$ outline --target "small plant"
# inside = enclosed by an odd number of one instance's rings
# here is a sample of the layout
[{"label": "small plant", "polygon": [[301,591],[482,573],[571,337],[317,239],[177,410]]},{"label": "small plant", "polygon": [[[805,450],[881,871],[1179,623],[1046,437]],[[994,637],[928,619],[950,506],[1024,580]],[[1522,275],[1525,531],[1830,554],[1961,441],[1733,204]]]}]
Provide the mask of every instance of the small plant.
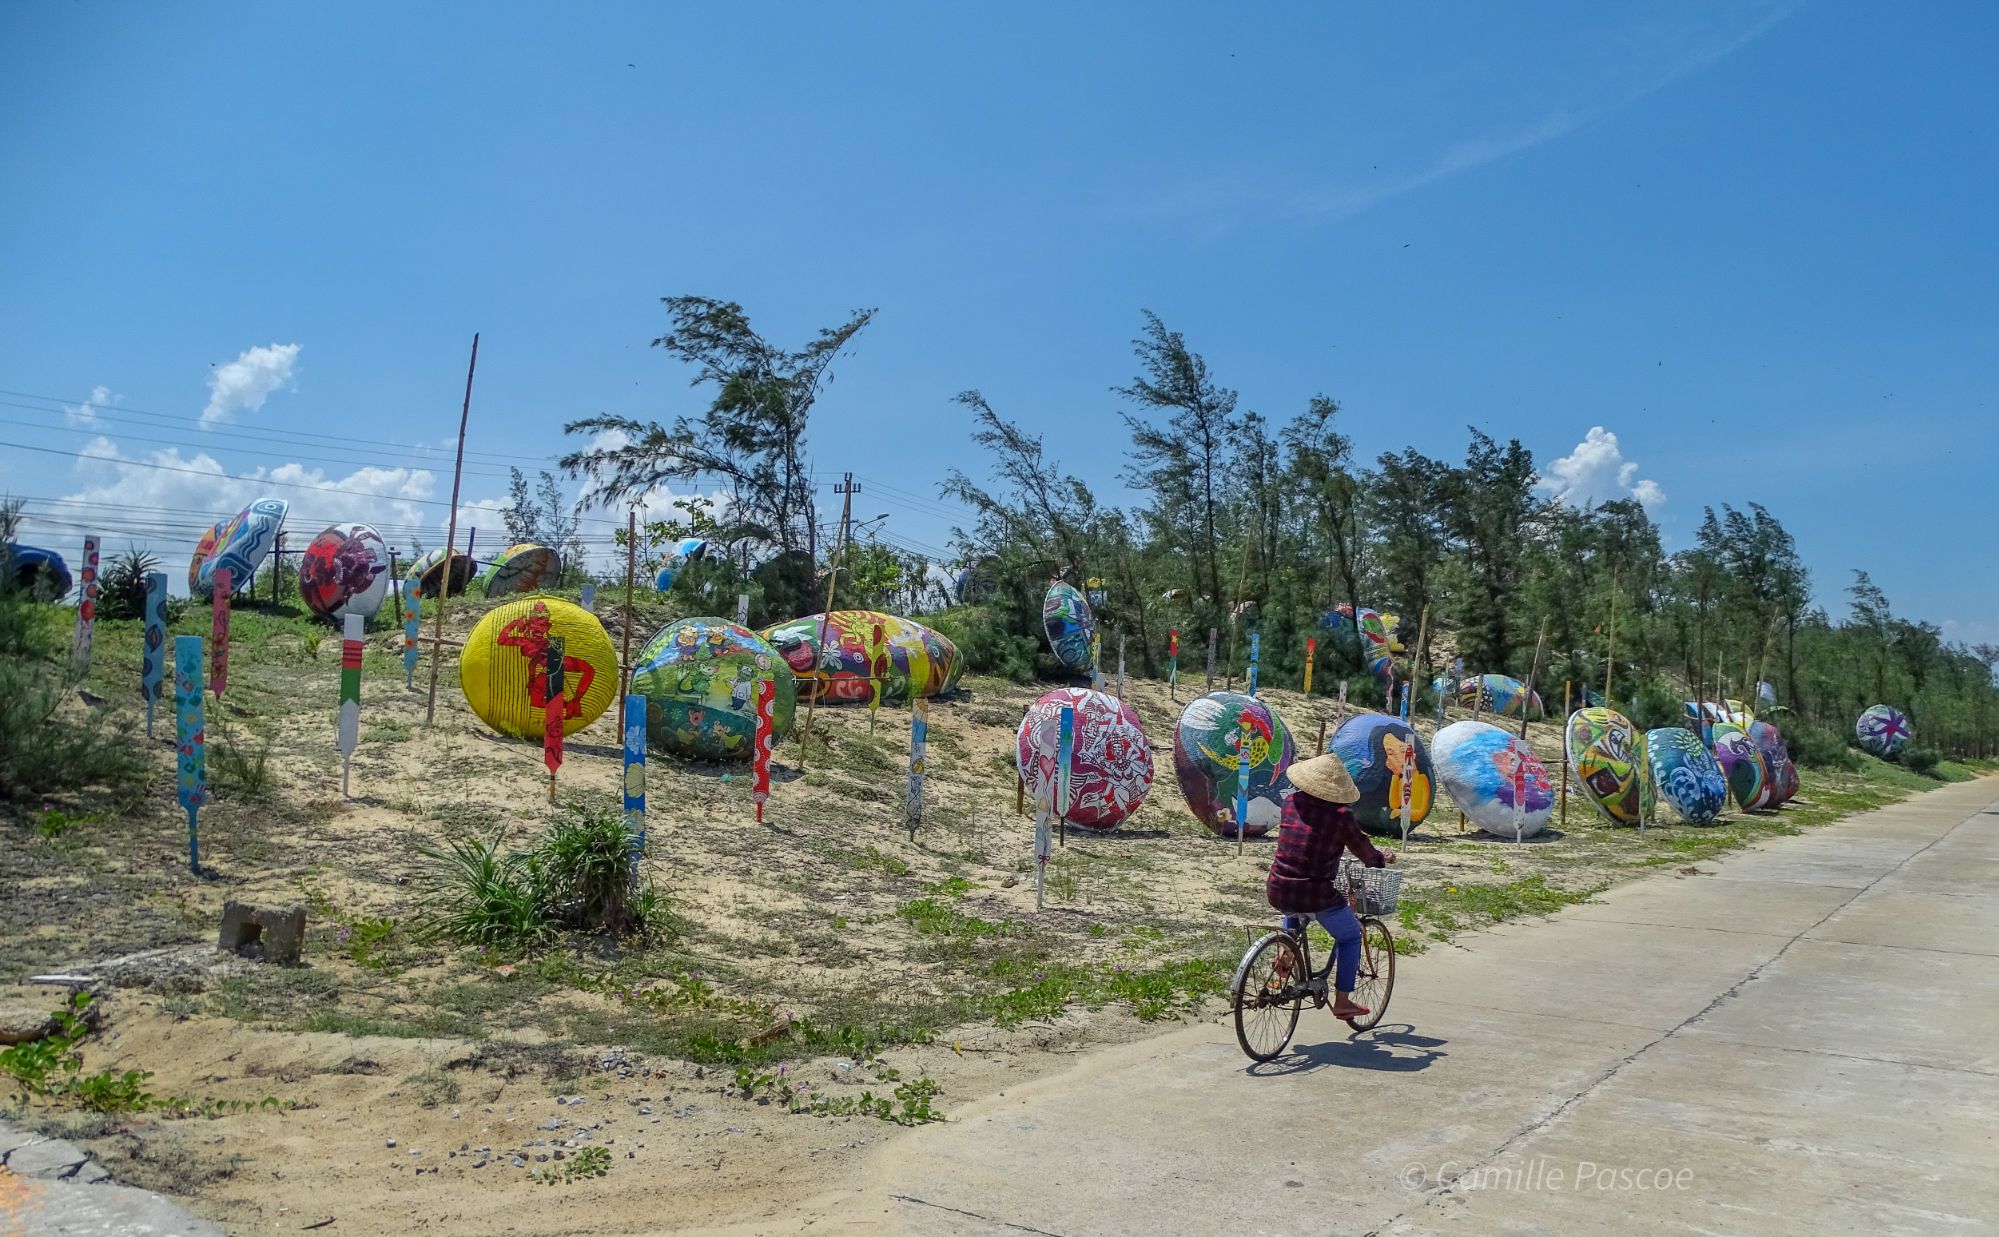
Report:
[{"label": "small plant", "polygon": [[213,771],[217,787],[232,798],[261,799],[269,795],[272,780],[269,759],[274,740],[267,736],[256,748],[248,749],[238,743],[226,728],[218,724],[214,729],[208,748],[209,768]]},{"label": "small plant", "polygon": [[91,1032],[88,1011],[93,1000],[88,993],[78,993],[50,1015],[56,1027],[52,1034],[0,1050],[0,1071],[10,1076],[19,1090],[10,1097],[19,1111],[25,1112],[35,1100],[105,1114],[159,1111],[171,1116],[210,1116],[264,1109],[290,1110],[299,1106],[295,1100],[282,1102],[272,1096],[256,1102],[206,1098],[198,1102],[184,1097],[158,1097],[144,1088],[154,1074],[140,1070],[83,1072],[83,1058],[78,1046]]},{"label": "small plant", "polygon": [[594,1146],[578,1150],[558,1169],[552,1165],[548,1171],[539,1172],[536,1179],[545,1184],[564,1184],[587,1178],[607,1176],[611,1166],[611,1155],[607,1148]]},{"label": "small plant", "polygon": [[528,863],[545,905],[571,927],[622,935],[642,926],[633,904],[632,837],[620,810],[571,808],[533,852]]},{"label": "small plant", "polygon": [[93,820],[91,816],[75,815],[53,807],[44,809],[36,819],[35,828],[37,835],[45,839],[54,840]]},{"label": "small plant", "polygon": [[357,920],[341,927],[339,937],[350,958],[358,964],[371,969],[386,969],[391,965],[380,953],[395,930],[395,920],[387,918]]},{"label": "small plant", "polygon": [[143,619],[146,597],[146,576],[161,569],[161,561],[153,555],[134,546],[107,561],[100,576],[97,615],[100,619]]},{"label": "small plant", "polygon": [[415,853],[429,865],[414,881],[422,904],[418,934],[425,940],[452,939],[461,943],[515,951],[528,949],[547,938],[551,928],[541,915],[527,856],[502,853],[499,834],[487,839],[457,838],[442,849],[418,846]]}]

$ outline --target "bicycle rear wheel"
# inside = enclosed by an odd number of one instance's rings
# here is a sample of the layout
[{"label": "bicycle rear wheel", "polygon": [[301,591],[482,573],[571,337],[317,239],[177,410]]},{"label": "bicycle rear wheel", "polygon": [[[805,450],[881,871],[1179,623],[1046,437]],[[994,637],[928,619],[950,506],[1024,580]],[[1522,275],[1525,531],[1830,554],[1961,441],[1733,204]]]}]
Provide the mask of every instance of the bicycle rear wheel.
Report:
[{"label": "bicycle rear wheel", "polygon": [[1360,1031],[1370,1030],[1382,1020],[1392,994],[1395,974],[1395,948],[1392,935],[1383,921],[1370,917],[1361,920],[1362,932],[1361,956],[1353,999],[1370,1010],[1366,1017],[1346,1019],[1353,1029]]},{"label": "bicycle rear wheel", "polygon": [[1295,1030],[1308,978],[1305,960],[1293,938],[1282,932],[1270,934],[1252,946],[1239,967],[1232,995],[1236,1035],[1243,1050],[1253,1061],[1267,1062],[1283,1052]]}]

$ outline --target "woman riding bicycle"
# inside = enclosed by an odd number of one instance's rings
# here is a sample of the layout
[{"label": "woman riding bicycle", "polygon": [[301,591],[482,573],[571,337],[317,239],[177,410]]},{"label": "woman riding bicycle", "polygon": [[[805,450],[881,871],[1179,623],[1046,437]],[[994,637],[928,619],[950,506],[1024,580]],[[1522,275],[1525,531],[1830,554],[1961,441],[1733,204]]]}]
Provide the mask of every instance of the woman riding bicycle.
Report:
[{"label": "woman riding bicycle", "polygon": [[1336,960],[1334,1016],[1346,1019],[1365,1017],[1370,1011],[1351,999],[1361,955],[1362,928],[1338,884],[1341,850],[1349,851],[1367,867],[1380,868],[1395,861],[1395,853],[1379,851],[1371,844],[1348,806],[1360,795],[1341,758],[1328,753],[1289,766],[1288,777],[1294,791],[1291,811],[1285,812],[1267,882],[1267,898],[1274,909],[1284,914],[1287,930],[1303,931],[1305,917],[1316,919],[1336,943]]}]

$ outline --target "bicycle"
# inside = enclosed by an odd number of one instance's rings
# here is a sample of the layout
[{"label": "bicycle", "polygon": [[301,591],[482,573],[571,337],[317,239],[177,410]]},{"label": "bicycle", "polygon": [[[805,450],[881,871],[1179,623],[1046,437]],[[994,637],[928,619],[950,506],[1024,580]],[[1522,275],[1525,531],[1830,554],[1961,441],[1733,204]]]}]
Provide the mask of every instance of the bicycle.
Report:
[{"label": "bicycle", "polygon": [[[1308,917],[1299,917],[1303,925],[1295,932],[1282,927],[1250,945],[1231,981],[1236,1035],[1245,1054],[1258,1063],[1274,1060],[1289,1044],[1305,999],[1309,997],[1318,1009],[1330,1004],[1329,978],[1337,956],[1330,950],[1323,969],[1312,970]],[[1367,1031],[1380,1023],[1392,994],[1395,971],[1395,946],[1392,934],[1381,917],[1395,910],[1403,874],[1391,868],[1371,869],[1351,859],[1342,864],[1341,877],[1349,903],[1360,917],[1362,933],[1360,961],[1353,999],[1370,1010],[1365,1017],[1345,1019],[1355,1031]]]}]

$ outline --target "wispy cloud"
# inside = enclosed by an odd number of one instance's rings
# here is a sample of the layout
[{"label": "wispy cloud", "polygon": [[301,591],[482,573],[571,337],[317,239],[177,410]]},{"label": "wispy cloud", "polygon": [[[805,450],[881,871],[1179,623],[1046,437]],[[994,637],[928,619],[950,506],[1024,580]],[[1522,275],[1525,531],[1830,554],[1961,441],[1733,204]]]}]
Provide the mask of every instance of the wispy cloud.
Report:
[{"label": "wispy cloud", "polygon": [[99,409],[113,403],[117,397],[105,385],[98,385],[93,388],[87,401],[77,405],[63,405],[66,422],[73,426],[87,425],[97,422]]},{"label": "wispy cloud", "polygon": [[[1397,140],[1394,158],[1367,156],[1369,173],[1304,182],[1281,171],[1232,159],[1227,174],[1167,187],[1153,186],[1144,201],[1130,204],[1130,212],[1148,216],[1272,216],[1312,222],[1334,222],[1365,212],[1385,202],[1477,170],[1580,131],[1741,50],[1774,29],[1802,7],[1805,0],[1747,0],[1708,11],[1675,2],[1654,21],[1629,22],[1547,56],[1488,88],[1485,96],[1454,101],[1451,108],[1484,122],[1468,126],[1458,121],[1460,136]],[[1526,112],[1495,124],[1488,117]],[[1446,117],[1435,124],[1448,130],[1453,122]],[[1384,116],[1374,128],[1392,125]],[[1495,89],[1510,97],[1490,97]]]},{"label": "wispy cloud", "polygon": [[1535,118],[1452,142],[1411,173],[1354,184],[1329,184],[1295,195],[1284,214],[1334,220],[1355,215],[1385,201],[1456,177],[1566,136],[1622,110],[1753,43],[1800,9],[1805,0],[1760,0],[1703,19],[1698,16],[1675,25],[1630,27],[1618,36],[1624,54],[1611,57],[1599,84],[1574,88],[1571,96]]}]

